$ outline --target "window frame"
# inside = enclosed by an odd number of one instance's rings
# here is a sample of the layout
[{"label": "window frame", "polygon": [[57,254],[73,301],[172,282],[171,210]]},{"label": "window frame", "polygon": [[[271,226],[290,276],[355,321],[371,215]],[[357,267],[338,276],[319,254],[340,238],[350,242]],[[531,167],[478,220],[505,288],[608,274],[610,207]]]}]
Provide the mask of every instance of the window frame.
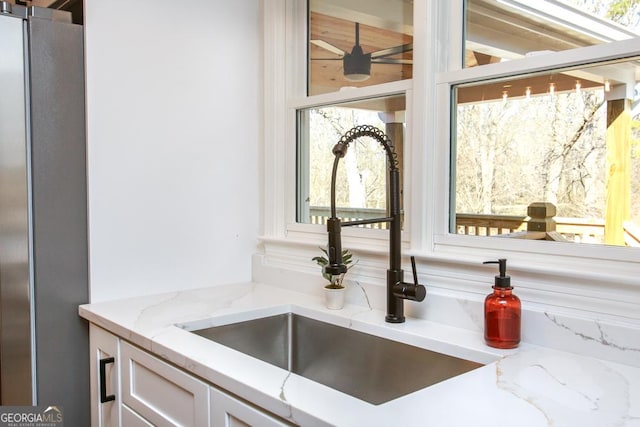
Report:
[{"label": "window frame", "polygon": [[[455,106],[451,99],[452,88],[456,85],[517,76],[543,71],[595,64],[640,55],[640,39],[630,39],[552,53],[470,68],[462,68],[462,63],[450,64],[448,69],[435,74],[437,112],[435,124],[437,128],[435,162],[447,165],[446,170],[440,167],[436,177],[436,198],[446,209],[433,211],[434,219],[432,253],[438,257],[449,258],[464,254],[475,259],[508,255],[519,268],[530,271],[562,274],[576,277],[611,274],[615,272],[622,281],[632,281],[640,271],[637,261],[640,257],[640,249],[614,246],[581,244],[566,244],[554,242],[512,240],[489,237],[457,235],[449,232],[450,218],[450,192],[455,190],[450,188],[452,168],[451,164],[453,124],[451,120]],[[464,15],[454,13],[449,22],[463,22]],[[463,52],[461,43],[457,57],[462,58]],[[599,260],[597,265],[592,260]]]},{"label": "window frame", "polygon": [[[264,160],[262,244],[263,263],[297,271],[314,272],[316,268],[308,261],[308,253],[315,253],[318,245],[326,244],[325,226],[296,223],[297,191],[296,187],[297,109],[328,105],[363,98],[405,92],[407,99],[404,188],[406,220],[403,236],[403,255],[416,255],[420,274],[441,293],[469,298],[486,290],[487,278],[492,279],[480,262],[507,256],[511,274],[516,278],[526,300],[532,303],[560,305],[566,308],[637,318],[637,308],[632,301],[638,301],[640,268],[638,251],[630,248],[580,245],[579,249],[563,243],[512,241],[488,237],[466,236],[449,233],[449,213],[451,85],[593,62],[595,58],[605,61],[627,54],[640,54],[640,40],[617,42],[467,69],[462,69],[464,0],[414,1],[414,62],[413,79],[356,89],[352,91],[306,96],[306,0],[270,0],[264,7],[265,18],[264,89]],[[344,245],[356,249],[368,280],[383,283],[387,261],[388,233],[383,230],[344,228]]]},{"label": "window frame", "polygon": [[[305,76],[297,78],[305,83],[288,84],[286,101],[287,119],[286,134],[294,155],[288,163],[286,176],[292,176],[293,188],[288,192],[294,196],[287,204],[283,233],[289,238],[295,240],[326,238],[326,227],[322,225],[300,223],[296,221],[299,191],[297,187],[299,174],[297,169],[298,155],[298,142],[299,130],[298,122],[299,110],[324,107],[356,101],[401,94],[406,97],[405,125],[407,130],[405,137],[405,156],[411,156],[411,120],[413,79],[409,79],[314,95],[307,95],[306,78],[308,59],[308,50],[306,46],[308,34],[307,23],[308,18],[307,7],[307,0],[285,0],[291,24],[289,31],[295,35],[294,39],[298,40],[292,58],[288,65],[293,76]],[[388,245],[388,231],[376,229],[345,227],[342,233],[350,247],[366,246],[375,251],[385,250]],[[406,218],[403,225],[402,239],[404,247],[408,246],[411,221]],[[408,161],[404,167],[404,195],[410,191],[410,180],[406,178],[411,169]],[[405,213],[409,208],[410,197],[405,197],[404,204]]]}]

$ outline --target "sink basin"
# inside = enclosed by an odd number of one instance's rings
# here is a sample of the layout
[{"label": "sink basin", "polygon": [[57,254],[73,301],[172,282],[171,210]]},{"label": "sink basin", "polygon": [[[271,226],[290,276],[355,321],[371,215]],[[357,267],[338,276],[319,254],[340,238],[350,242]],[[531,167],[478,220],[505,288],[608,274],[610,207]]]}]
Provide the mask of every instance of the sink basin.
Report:
[{"label": "sink basin", "polygon": [[241,352],[375,405],[381,404],[482,366],[481,364],[394,341],[291,313],[277,315],[191,331],[196,334]]}]

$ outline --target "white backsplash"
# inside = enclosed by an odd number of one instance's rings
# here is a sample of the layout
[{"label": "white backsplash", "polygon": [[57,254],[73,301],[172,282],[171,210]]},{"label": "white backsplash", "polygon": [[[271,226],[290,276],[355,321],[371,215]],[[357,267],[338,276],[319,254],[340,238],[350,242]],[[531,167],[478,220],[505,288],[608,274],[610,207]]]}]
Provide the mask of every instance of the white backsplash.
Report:
[{"label": "white backsplash", "polygon": [[[640,328],[621,319],[602,319],[595,313],[571,311],[558,306],[537,304],[532,306],[523,300],[522,319],[522,341],[535,345],[569,352],[633,366],[640,367]],[[427,298],[421,303],[405,301],[405,316],[428,320],[476,332],[482,334],[484,325],[483,297],[476,294],[455,293],[427,283]],[[255,255],[253,262],[253,280],[296,291],[316,295],[321,295],[323,283],[317,275],[264,265],[262,255]],[[347,295],[347,303],[384,310],[386,303],[386,293],[384,284],[371,284],[353,280],[348,282]]]}]

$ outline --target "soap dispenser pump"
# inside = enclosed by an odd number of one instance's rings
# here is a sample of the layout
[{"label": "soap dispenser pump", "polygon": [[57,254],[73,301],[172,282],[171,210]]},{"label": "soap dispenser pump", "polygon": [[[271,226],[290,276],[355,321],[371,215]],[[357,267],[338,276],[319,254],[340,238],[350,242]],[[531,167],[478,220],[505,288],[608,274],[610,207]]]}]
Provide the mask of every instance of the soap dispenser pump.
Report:
[{"label": "soap dispenser pump", "polygon": [[497,261],[487,261],[483,264],[499,264],[499,275],[496,275],[492,293],[487,296],[485,300],[484,309],[485,323],[484,334],[486,344],[492,347],[503,349],[508,349],[517,347],[520,341],[521,331],[521,304],[520,300],[512,291],[511,280],[510,276],[506,275],[506,259],[500,259]]}]

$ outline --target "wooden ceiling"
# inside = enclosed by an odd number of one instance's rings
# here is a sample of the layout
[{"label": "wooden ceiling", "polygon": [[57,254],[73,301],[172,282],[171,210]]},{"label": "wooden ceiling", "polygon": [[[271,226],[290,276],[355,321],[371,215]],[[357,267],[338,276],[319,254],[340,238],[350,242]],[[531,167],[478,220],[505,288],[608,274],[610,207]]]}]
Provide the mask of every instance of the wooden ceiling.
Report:
[{"label": "wooden ceiling", "polygon": [[[560,25],[546,19],[511,8],[493,0],[468,0],[467,7],[466,67],[474,67],[523,57],[534,52],[559,51],[601,43],[589,31],[582,31],[578,24],[575,29]],[[337,8],[338,0],[318,0],[315,4],[333,4],[333,8],[317,9],[310,14],[310,39],[323,41],[349,53],[355,43],[355,21],[360,20],[360,43],[364,52],[368,53],[413,42],[411,21],[396,20],[393,25],[383,25],[385,14],[379,11],[372,15],[363,14],[354,1],[344,0],[344,8]],[[630,82],[615,82],[614,74],[583,70],[576,72],[553,73],[465,87],[458,90],[458,102],[478,102],[500,99],[506,91],[509,97],[523,97],[527,91],[533,96],[548,94],[551,82],[557,92],[574,90],[578,81],[584,89],[600,87],[608,80],[613,84]],[[336,91],[344,87],[359,87],[412,78],[414,66],[407,64],[372,64],[370,78],[363,82],[351,82],[344,78],[341,56],[310,42],[309,47],[309,95]],[[397,59],[413,59],[413,51],[391,57]],[[369,21],[363,21],[363,16],[370,17]],[[330,58],[333,60],[323,60],[319,58]]]},{"label": "wooden ceiling", "polygon": [[598,88],[604,88],[604,81],[593,78],[587,78],[585,73],[578,74],[566,73],[550,73],[552,74],[537,75],[529,76],[525,78],[513,79],[502,81],[496,81],[485,83],[458,87],[456,91],[456,100],[458,104],[493,101],[503,99],[503,97],[510,99],[526,97],[528,91],[530,96],[547,96],[551,95],[551,85],[553,85],[553,89],[556,94],[575,91],[578,83],[583,90]]},{"label": "wooden ceiling", "polygon": [[[412,65],[406,64],[381,64],[373,63],[371,69],[371,77],[363,82],[352,82],[344,79],[341,56],[310,42],[309,47],[310,68],[309,89],[310,95],[336,91],[343,87],[359,87],[412,78]],[[311,13],[310,20],[310,39],[323,41],[350,53],[355,43],[355,22],[348,20],[317,13]],[[380,28],[360,23],[360,44],[365,54],[388,48],[404,45],[413,41],[413,36],[386,29]],[[413,59],[413,51],[388,57],[396,59]]]}]

